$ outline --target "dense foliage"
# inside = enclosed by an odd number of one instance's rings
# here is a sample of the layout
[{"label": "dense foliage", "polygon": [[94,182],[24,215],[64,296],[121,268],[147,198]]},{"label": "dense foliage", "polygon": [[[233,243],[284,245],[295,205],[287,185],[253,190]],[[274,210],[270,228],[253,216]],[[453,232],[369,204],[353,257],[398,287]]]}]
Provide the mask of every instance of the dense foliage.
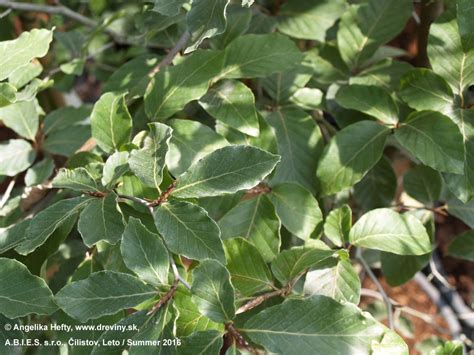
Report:
[{"label": "dense foliage", "polygon": [[[423,69],[397,59],[407,53],[388,45],[416,14],[411,0],[312,0],[298,1],[164,0],[124,2],[95,1],[55,5],[0,2],[7,11],[0,20],[0,120],[8,129],[0,144],[0,176],[4,192],[0,206],[0,322],[5,325],[0,330],[0,353],[114,354],[128,353],[230,354],[268,352],[279,354],[408,354],[389,303],[387,326],[358,307],[361,296],[360,274],[380,266],[388,285],[402,285],[426,266],[437,246],[433,215],[450,213],[474,229],[474,117],[470,87],[474,81],[474,10],[469,0],[445,1],[443,12],[429,28],[426,48],[429,61]],[[448,252],[455,257],[474,261],[474,233],[470,230],[454,240]],[[396,155],[407,156],[413,162],[400,185],[392,166]],[[125,331],[101,328],[69,331],[52,328],[52,324],[74,325],[126,325]],[[455,342],[439,346],[437,354],[462,352],[462,346]],[[17,331],[19,325],[48,325],[48,330]],[[86,86],[81,100],[70,92],[79,85]],[[67,99],[61,105],[51,97],[60,90]],[[18,31],[18,16],[31,15]],[[70,343],[71,338],[92,341],[86,344]],[[141,341],[161,341],[149,347]],[[53,340],[54,347],[37,346]],[[28,339],[42,342],[25,345]]]}]

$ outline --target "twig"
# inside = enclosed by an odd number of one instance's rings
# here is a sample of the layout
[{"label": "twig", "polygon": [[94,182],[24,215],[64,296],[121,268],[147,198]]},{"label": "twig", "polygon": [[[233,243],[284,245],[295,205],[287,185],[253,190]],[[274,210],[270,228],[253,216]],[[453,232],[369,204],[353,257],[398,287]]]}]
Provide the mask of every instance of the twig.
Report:
[{"label": "twig", "polygon": [[[403,313],[410,315],[417,318],[434,327],[438,331],[442,333],[449,333],[449,331],[443,327],[439,326],[434,320],[432,316],[428,314],[426,314],[408,306],[403,305],[399,304],[395,299],[389,298],[389,299],[393,306]],[[361,295],[364,296],[374,298],[383,301],[383,297],[380,292],[362,287],[361,291]]]},{"label": "twig", "polygon": [[9,15],[12,11],[12,9],[7,9],[7,10],[1,13],[0,15],[0,19],[5,17]]},{"label": "twig", "polygon": [[250,346],[250,345],[243,337],[240,333],[234,326],[232,322],[230,322],[225,324],[225,327],[228,333],[236,342],[239,347],[244,348],[250,352],[257,355],[257,351]]},{"label": "twig", "polygon": [[16,2],[12,1],[0,0],[0,7],[7,8],[14,10],[24,11],[39,12],[44,13],[61,15],[67,17],[85,25],[91,27],[97,27],[99,24],[95,21],[84,16],[78,13],[63,5],[54,6],[37,4]]},{"label": "twig", "polygon": [[386,305],[387,310],[388,322],[390,329],[394,330],[393,307],[392,302],[386,293],[383,287],[376,276],[372,271],[370,267],[365,260],[362,255],[361,249],[357,249],[356,256],[365,270],[376,286],[380,293],[383,298],[383,300]]},{"label": "twig", "polygon": [[9,183],[4,193],[1,198],[0,203],[0,209],[2,209],[5,205],[9,199],[12,191],[16,183],[16,178],[13,178]]},{"label": "twig", "polygon": [[186,30],[170,51],[149,73],[149,77],[153,77],[161,68],[167,66],[172,63],[172,62],[175,57],[184,47],[188,41],[190,37],[190,33]]},{"label": "twig", "polygon": [[174,189],[176,185],[176,181],[174,181],[159,197],[159,198],[153,201],[148,204],[149,207],[155,207],[159,206],[163,203],[166,202]]},{"label": "twig", "polygon": [[157,311],[164,305],[170,301],[173,297],[177,290],[179,284],[179,280],[177,279],[176,278],[170,289],[166,294],[162,296],[158,302],[157,302],[147,314],[148,315],[154,314]]},{"label": "twig", "polygon": [[431,257],[429,261],[429,263],[431,274],[427,277],[430,282],[433,277],[435,278],[440,282],[447,288],[451,290],[455,290],[456,288],[450,284],[448,280],[438,271],[436,264],[433,259],[433,257]]}]

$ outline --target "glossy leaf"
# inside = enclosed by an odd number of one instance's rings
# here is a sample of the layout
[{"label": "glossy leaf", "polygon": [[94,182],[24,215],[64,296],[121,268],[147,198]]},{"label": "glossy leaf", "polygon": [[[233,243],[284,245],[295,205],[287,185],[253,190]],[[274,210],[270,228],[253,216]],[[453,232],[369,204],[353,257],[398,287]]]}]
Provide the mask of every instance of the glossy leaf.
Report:
[{"label": "glossy leaf", "polygon": [[53,180],[53,187],[58,188],[65,188],[83,192],[100,192],[100,188],[92,175],[84,168],[77,168],[73,170],[65,169],[61,169]]},{"label": "glossy leaf", "polygon": [[251,90],[245,85],[239,81],[226,80],[220,82],[209,90],[207,94],[199,101],[202,107],[212,116],[217,120],[221,121],[227,125],[245,134],[257,137],[259,134],[259,128],[257,112],[255,106],[255,99]]},{"label": "glossy leaf", "polygon": [[351,208],[347,205],[343,205],[342,207],[332,210],[326,218],[324,225],[324,232],[326,236],[334,245],[338,246],[342,246],[349,241],[349,233],[352,226],[352,212]]},{"label": "glossy leaf", "polygon": [[256,247],[248,241],[242,238],[228,239],[224,242],[227,264],[226,266],[231,276],[232,283],[237,291],[244,296],[251,296],[257,293],[270,290],[272,285],[272,279],[271,274],[263,258]]},{"label": "glossy leaf", "polygon": [[297,108],[285,108],[274,112],[267,117],[268,122],[275,132],[278,148],[278,152],[282,159],[271,179],[272,184],[291,182],[300,184],[311,192],[315,193],[316,180],[314,174],[320,156],[322,151],[323,139],[320,129],[309,114]]},{"label": "glossy leaf", "polygon": [[184,256],[191,259],[200,260],[208,258],[220,261],[225,263],[225,257],[220,235],[220,231],[218,225],[210,218],[205,210],[198,206],[188,202],[179,202],[173,200],[156,208],[154,212],[154,219],[158,231],[163,237],[168,248],[173,252]]},{"label": "glossy leaf", "polygon": [[30,63],[35,58],[41,58],[47,54],[53,36],[53,32],[45,29],[34,29],[29,32],[23,32],[17,39],[8,41],[0,42],[0,81],[2,81],[8,77],[18,69]]},{"label": "glossy leaf", "polygon": [[163,170],[165,163],[165,159],[168,148],[168,144],[172,134],[172,129],[164,124],[158,123],[151,123],[149,126],[150,131],[148,135],[144,140],[142,149],[134,150],[130,153],[129,166],[136,176],[147,186],[153,187],[158,190],[163,178]]},{"label": "glossy leaf", "polygon": [[414,277],[416,273],[423,269],[429,262],[431,256],[430,254],[420,255],[400,255],[384,252],[380,256],[383,275],[390,286],[400,286]]},{"label": "glossy leaf", "polygon": [[154,0],[154,4],[153,11],[155,11],[167,16],[174,16],[178,14],[183,4],[184,4],[188,1],[186,0]]},{"label": "glossy leaf", "polygon": [[260,195],[255,198],[243,201],[233,208],[219,220],[219,225],[222,231],[222,239],[228,239],[236,237],[241,237],[250,241],[258,250],[266,262],[273,260],[278,254],[280,246],[280,222],[268,197]]},{"label": "glossy leaf", "polygon": [[226,268],[216,260],[204,260],[193,272],[193,282],[191,290],[193,295],[192,299],[201,313],[210,319],[216,322],[227,322],[233,319],[235,314],[234,297],[234,289],[230,281],[230,275]]},{"label": "glossy leaf", "polygon": [[119,149],[121,145],[129,142],[132,125],[132,120],[125,101],[125,95],[116,93],[104,93],[95,105],[91,117],[92,136],[94,137],[100,147],[107,152],[111,152]]},{"label": "glossy leaf", "polygon": [[130,170],[129,163],[129,152],[116,152],[107,159],[104,165],[103,170],[102,184],[107,188],[112,188],[117,182],[120,177]]},{"label": "glossy leaf", "polygon": [[98,242],[103,240],[111,244],[117,243],[121,238],[124,229],[123,216],[117,205],[117,196],[113,193],[108,193],[104,198],[95,198],[89,202],[80,215],[78,223],[78,230],[81,235],[84,242],[89,248]]},{"label": "glossy leaf", "polygon": [[[269,352],[283,354],[292,354],[296,353],[307,354],[314,353],[314,348],[323,353],[336,353],[345,354],[350,353],[371,354],[371,344],[381,338],[384,331],[384,327],[371,318],[363,314],[356,306],[349,304],[343,305],[327,296],[316,296],[304,300],[288,300],[282,304],[271,307],[257,314],[245,323],[245,332],[253,342],[263,345]],[[306,341],[300,341],[303,336]],[[347,321],[340,322],[341,318]]]},{"label": "glossy leaf", "polygon": [[328,195],[333,194],[351,186],[360,181],[367,173],[381,158],[386,139],[390,132],[388,128],[382,126],[376,123],[368,121],[362,121],[349,126],[336,134],[324,151],[316,172],[316,176],[319,181],[323,195]]},{"label": "glossy leaf", "polygon": [[406,214],[400,214],[389,209],[377,209],[364,214],[354,225],[350,232],[350,242],[356,246],[385,251],[400,255],[422,255],[430,252],[432,249],[430,238],[421,222],[413,216]]},{"label": "glossy leaf", "polygon": [[338,90],[336,97],[336,102],[343,107],[347,109],[351,109],[359,111],[371,116],[387,124],[394,125],[398,122],[398,117],[399,115],[398,108],[395,102],[388,92],[377,86],[354,85],[345,86]]},{"label": "glossy leaf", "polygon": [[340,260],[336,265],[324,268],[320,268],[309,272],[306,276],[304,287],[305,294],[312,295],[322,295],[330,297],[340,302],[350,302],[357,305],[360,300],[360,294],[361,282],[358,275],[350,261],[344,260]]},{"label": "glossy leaf", "polygon": [[300,238],[304,240],[309,239],[311,234],[322,227],[323,217],[317,201],[311,194],[311,193],[299,185],[292,183],[284,183],[272,187],[270,197],[276,212],[286,229]]},{"label": "glossy leaf", "polygon": [[145,107],[148,117],[154,120],[162,120],[183,109],[188,102],[199,99],[207,92],[210,80],[219,74],[222,68],[224,58],[220,51],[198,51],[188,56],[175,66],[164,68],[157,73],[153,80],[151,89],[148,90],[145,96]]},{"label": "glossy leaf", "polygon": [[26,173],[25,178],[25,182],[26,186],[31,186],[40,184],[46,181],[52,174],[55,167],[54,162],[51,158],[47,157],[42,160],[31,167]]},{"label": "glossy leaf", "polygon": [[214,37],[224,32],[227,26],[226,9],[230,1],[228,0],[198,0],[192,2],[192,6],[187,15],[186,19],[188,30],[190,31],[193,44],[186,49],[185,53],[191,52],[197,49],[205,39]]},{"label": "glossy leaf", "polygon": [[409,151],[416,157],[425,164],[437,170],[442,171],[460,174],[463,172],[464,148],[462,143],[463,139],[457,125],[449,118],[437,112],[429,111],[423,111],[411,114],[406,121],[401,124],[399,129],[396,130],[395,136],[402,146]]},{"label": "glossy leaf", "polygon": [[342,16],[337,36],[338,45],[340,49],[342,57],[349,67],[354,68],[358,68],[374,55],[379,46],[387,42],[401,32],[411,15],[412,11],[412,2],[409,0],[369,0],[360,4],[350,6]]},{"label": "glossy leaf", "polygon": [[17,90],[14,86],[8,83],[0,83],[0,108],[10,105],[16,102],[17,98],[16,96]]},{"label": "glossy leaf", "polygon": [[143,302],[156,296],[156,291],[153,287],[146,285],[136,277],[126,274],[109,271],[102,271],[92,274],[86,279],[70,283],[60,290],[56,296],[56,302],[68,315],[82,322],[92,319],[96,319],[104,315],[114,314],[122,309],[134,307]]},{"label": "glossy leaf", "polygon": [[37,110],[37,103],[34,101],[27,101],[23,102],[19,102],[2,108],[0,104],[0,119],[5,125],[13,130],[19,135],[32,141],[34,141],[39,125],[39,116]]},{"label": "glossy leaf", "polygon": [[258,35],[250,34],[238,38],[228,45],[225,51],[225,60],[223,70],[218,77],[231,78],[242,78],[263,77],[271,74],[277,72],[285,71],[301,61],[304,58],[294,43],[290,40],[282,35],[276,34]]},{"label": "glossy leaf", "polygon": [[34,161],[36,157],[36,153],[31,144],[24,140],[20,139],[13,139],[0,143],[0,175],[13,176],[27,169]]},{"label": "glossy leaf", "polygon": [[249,146],[230,146],[216,150],[197,162],[188,169],[185,173],[178,177],[176,186],[173,192],[173,196],[183,198],[217,196],[232,193],[253,187],[271,172],[279,161],[279,157],[257,148]]},{"label": "glossy leaf", "polygon": [[[31,314],[48,315],[57,310],[53,295],[46,283],[43,279],[30,273],[26,266],[16,260],[4,258],[0,258],[0,278],[2,281],[2,287],[0,290],[0,313],[9,318],[16,318],[25,316]],[[5,330],[9,330],[5,326]]]},{"label": "glossy leaf", "polygon": [[440,197],[442,186],[442,180],[439,173],[428,167],[420,165],[409,170],[404,176],[403,183],[405,191],[412,197],[426,205],[433,205]]}]

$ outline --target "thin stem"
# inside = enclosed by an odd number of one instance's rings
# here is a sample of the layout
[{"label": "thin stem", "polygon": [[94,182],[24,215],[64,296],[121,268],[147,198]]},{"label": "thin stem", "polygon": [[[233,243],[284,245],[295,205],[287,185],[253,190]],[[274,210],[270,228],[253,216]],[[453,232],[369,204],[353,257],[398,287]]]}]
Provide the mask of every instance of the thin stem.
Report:
[{"label": "thin stem", "polygon": [[250,346],[250,345],[243,337],[240,333],[235,327],[232,322],[229,322],[225,324],[225,328],[230,336],[235,340],[238,346],[245,349],[253,354],[258,354],[258,352]]},{"label": "thin stem", "polygon": [[362,255],[361,249],[357,249],[356,256],[367,273],[376,286],[380,293],[386,306],[387,310],[388,322],[390,329],[394,329],[393,306],[391,301],[377,277],[372,271],[370,267]]},{"label": "thin stem", "polygon": [[12,191],[16,183],[16,178],[13,178],[9,183],[0,201],[0,209],[2,209],[5,205],[10,197]]},{"label": "thin stem", "polygon": [[149,77],[153,77],[162,68],[166,66],[170,65],[176,56],[184,47],[188,41],[190,37],[190,33],[187,31],[185,31],[177,42],[167,55],[149,72]]},{"label": "thin stem", "polygon": [[176,278],[170,289],[167,293],[160,298],[160,299],[147,314],[148,315],[154,314],[157,311],[164,305],[170,301],[173,297],[177,290],[179,284],[179,280],[177,279]]},{"label": "thin stem", "polygon": [[191,287],[180,275],[175,262],[172,256],[170,256],[170,261],[175,278],[177,280],[180,282],[189,290],[191,289]]},{"label": "thin stem", "polygon": [[[438,270],[433,258],[430,258],[429,263],[430,267],[431,275],[439,281],[447,288],[451,290],[455,290],[456,288],[451,285],[448,281]],[[428,276],[428,280],[431,280],[430,276],[429,278]]]},{"label": "thin stem", "polygon": [[150,207],[157,207],[161,205],[163,203],[167,201],[170,196],[176,185],[176,181],[174,181],[159,197],[159,198],[152,202],[147,205]]},{"label": "thin stem", "polygon": [[275,291],[270,292],[256,297],[251,300],[239,308],[236,312],[236,314],[238,314],[246,312],[258,306],[267,300],[273,298],[273,297],[284,296],[290,293],[292,288],[292,284],[289,284],[284,287]]},{"label": "thin stem", "polygon": [[125,195],[121,194],[118,194],[118,196],[119,198],[129,200],[143,205],[147,207],[148,207],[148,201],[145,200],[134,196]]}]

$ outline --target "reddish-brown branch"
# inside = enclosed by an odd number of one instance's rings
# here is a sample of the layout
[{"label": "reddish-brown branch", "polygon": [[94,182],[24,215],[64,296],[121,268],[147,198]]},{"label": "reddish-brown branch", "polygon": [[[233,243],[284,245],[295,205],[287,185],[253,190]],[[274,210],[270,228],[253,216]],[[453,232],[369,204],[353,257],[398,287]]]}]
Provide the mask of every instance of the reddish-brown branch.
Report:
[{"label": "reddish-brown branch", "polygon": [[251,300],[239,308],[236,312],[236,314],[238,314],[246,312],[258,306],[267,300],[273,298],[273,297],[284,296],[288,295],[291,291],[292,287],[291,284],[287,285],[281,289],[274,291],[258,296],[255,298]]},{"label": "reddish-brown branch", "polygon": [[169,291],[164,295],[160,299],[153,307],[148,313],[147,315],[149,315],[153,314],[160,309],[160,308],[171,300],[176,292],[179,284],[179,280],[175,278],[175,280],[171,287]]},{"label": "reddish-brown branch", "polygon": [[148,206],[151,207],[155,207],[159,206],[163,203],[167,201],[170,196],[176,185],[176,181],[174,181],[159,197],[159,198],[154,201],[150,202]]},{"label": "reddish-brown branch", "polygon": [[250,345],[243,337],[240,333],[234,326],[232,322],[230,322],[225,324],[225,329],[226,329],[228,333],[235,342],[237,346],[237,347],[246,349],[248,351],[254,354],[257,354],[257,351],[253,348]]}]

